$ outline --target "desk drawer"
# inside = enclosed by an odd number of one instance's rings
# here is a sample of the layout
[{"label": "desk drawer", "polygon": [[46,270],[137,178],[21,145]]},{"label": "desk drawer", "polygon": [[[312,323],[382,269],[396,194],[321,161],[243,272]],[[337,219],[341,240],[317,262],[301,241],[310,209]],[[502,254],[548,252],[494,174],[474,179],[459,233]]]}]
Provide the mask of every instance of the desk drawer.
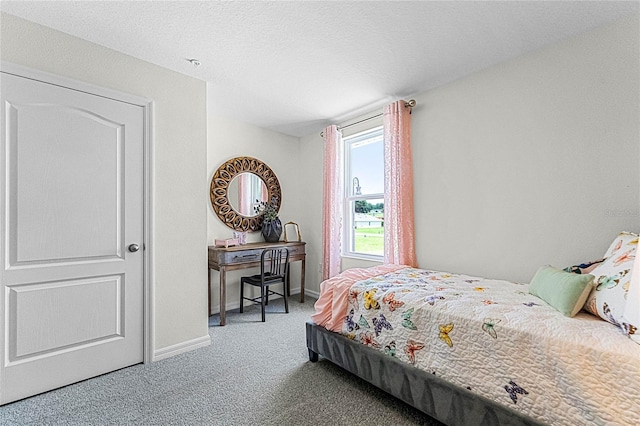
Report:
[{"label": "desk drawer", "polygon": [[251,250],[245,250],[229,252],[219,252],[219,263],[222,264],[228,265],[241,263],[258,262],[260,261],[263,249],[253,249]]},{"label": "desk drawer", "polygon": [[289,255],[291,256],[303,254],[305,253],[305,245],[298,245],[294,246],[287,247],[288,251],[289,249]]},{"label": "desk drawer", "polygon": [[[242,263],[254,262],[255,261],[259,262],[261,258],[262,253],[265,249],[253,249],[230,252],[221,252],[219,255],[220,263],[228,265]],[[289,252],[289,256],[292,257],[296,255],[300,255],[305,253],[305,247],[302,245],[291,247],[286,247]]]}]

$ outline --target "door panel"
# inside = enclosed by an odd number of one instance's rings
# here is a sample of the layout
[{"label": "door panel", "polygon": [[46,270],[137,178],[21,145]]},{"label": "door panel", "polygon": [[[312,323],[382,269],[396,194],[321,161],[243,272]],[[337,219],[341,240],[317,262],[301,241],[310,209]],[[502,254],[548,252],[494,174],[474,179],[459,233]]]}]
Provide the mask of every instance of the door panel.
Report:
[{"label": "door panel", "polygon": [[[123,293],[122,288],[122,275],[81,280],[71,280],[49,283],[28,284],[8,287],[8,310],[12,315],[10,332],[14,334],[8,339],[16,343],[10,347],[6,365],[38,356],[54,356],[59,352],[108,339],[123,338],[124,323],[121,310]],[[85,304],[77,304],[76,300],[84,300]]]},{"label": "door panel", "polygon": [[143,253],[127,251],[128,244],[143,244],[143,165],[144,109],[139,106],[2,72],[2,143],[0,158],[5,173],[0,177],[0,203],[2,215],[2,272],[0,334],[3,349],[0,353],[0,403],[5,403],[143,361]]},{"label": "door panel", "polygon": [[[9,128],[9,151],[14,155],[10,162],[11,193],[15,195],[11,217],[17,220],[16,227],[11,227],[10,266],[28,262],[52,262],[70,259],[120,255],[119,244],[122,240],[123,195],[121,183],[123,179],[123,125],[108,120],[79,108],[56,105],[19,105],[12,103],[8,110],[8,121],[17,123]],[[70,210],[64,206],[76,206]]]}]

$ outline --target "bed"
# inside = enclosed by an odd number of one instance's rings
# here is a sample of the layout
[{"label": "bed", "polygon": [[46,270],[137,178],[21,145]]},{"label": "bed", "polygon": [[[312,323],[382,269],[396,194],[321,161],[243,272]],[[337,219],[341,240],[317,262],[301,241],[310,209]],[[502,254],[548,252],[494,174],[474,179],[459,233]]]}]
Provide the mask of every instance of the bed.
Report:
[{"label": "bed", "polygon": [[[541,287],[539,274],[528,284],[392,265],[346,271],[322,283],[315,314],[307,325],[307,345],[311,362],[322,356],[448,425],[513,425],[640,424],[640,408],[635,400],[640,393],[640,349],[634,327],[626,319],[631,311],[623,306],[635,291],[631,289],[637,235],[623,232],[606,252],[606,256],[580,278],[588,283],[574,312],[560,312],[557,301],[543,291],[534,295]],[[577,274],[562,271],[562,277],[573,280]],[[594,313],[579,311],[583,305]],[[548,289],[559,287],[555,281]]]}]

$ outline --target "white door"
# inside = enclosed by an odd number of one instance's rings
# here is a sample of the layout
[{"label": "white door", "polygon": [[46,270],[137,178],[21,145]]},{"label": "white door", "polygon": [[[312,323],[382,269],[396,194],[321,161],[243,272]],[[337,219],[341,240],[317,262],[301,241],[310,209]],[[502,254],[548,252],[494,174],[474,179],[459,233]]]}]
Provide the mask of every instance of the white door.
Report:
[{"label": "white door", "polygon": [[1,77],[0,220],[2,231],[0,254],[2,261],[0,295],[0,405],[143,361],[143,167],[144,113],[143,107],[2,72]]}]

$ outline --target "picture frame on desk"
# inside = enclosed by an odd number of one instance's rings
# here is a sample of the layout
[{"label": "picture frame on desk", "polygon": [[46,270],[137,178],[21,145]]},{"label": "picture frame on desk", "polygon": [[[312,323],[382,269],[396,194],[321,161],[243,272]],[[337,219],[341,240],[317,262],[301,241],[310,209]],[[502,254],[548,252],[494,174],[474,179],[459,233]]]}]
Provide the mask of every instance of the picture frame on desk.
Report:
[{"label": "picture frame on desk", "polygon": [[[296,241],[300,242],[302,241],[301,234],[299,229],[299,225],[296,223],[291,221],[284,224],[284,240],[285,242]],[[293,229],[295,233],[293,234],[293,238],[297,238],[296,240],[290,239],[292,240],[289,239],[287,231],[289,229]]]}]

